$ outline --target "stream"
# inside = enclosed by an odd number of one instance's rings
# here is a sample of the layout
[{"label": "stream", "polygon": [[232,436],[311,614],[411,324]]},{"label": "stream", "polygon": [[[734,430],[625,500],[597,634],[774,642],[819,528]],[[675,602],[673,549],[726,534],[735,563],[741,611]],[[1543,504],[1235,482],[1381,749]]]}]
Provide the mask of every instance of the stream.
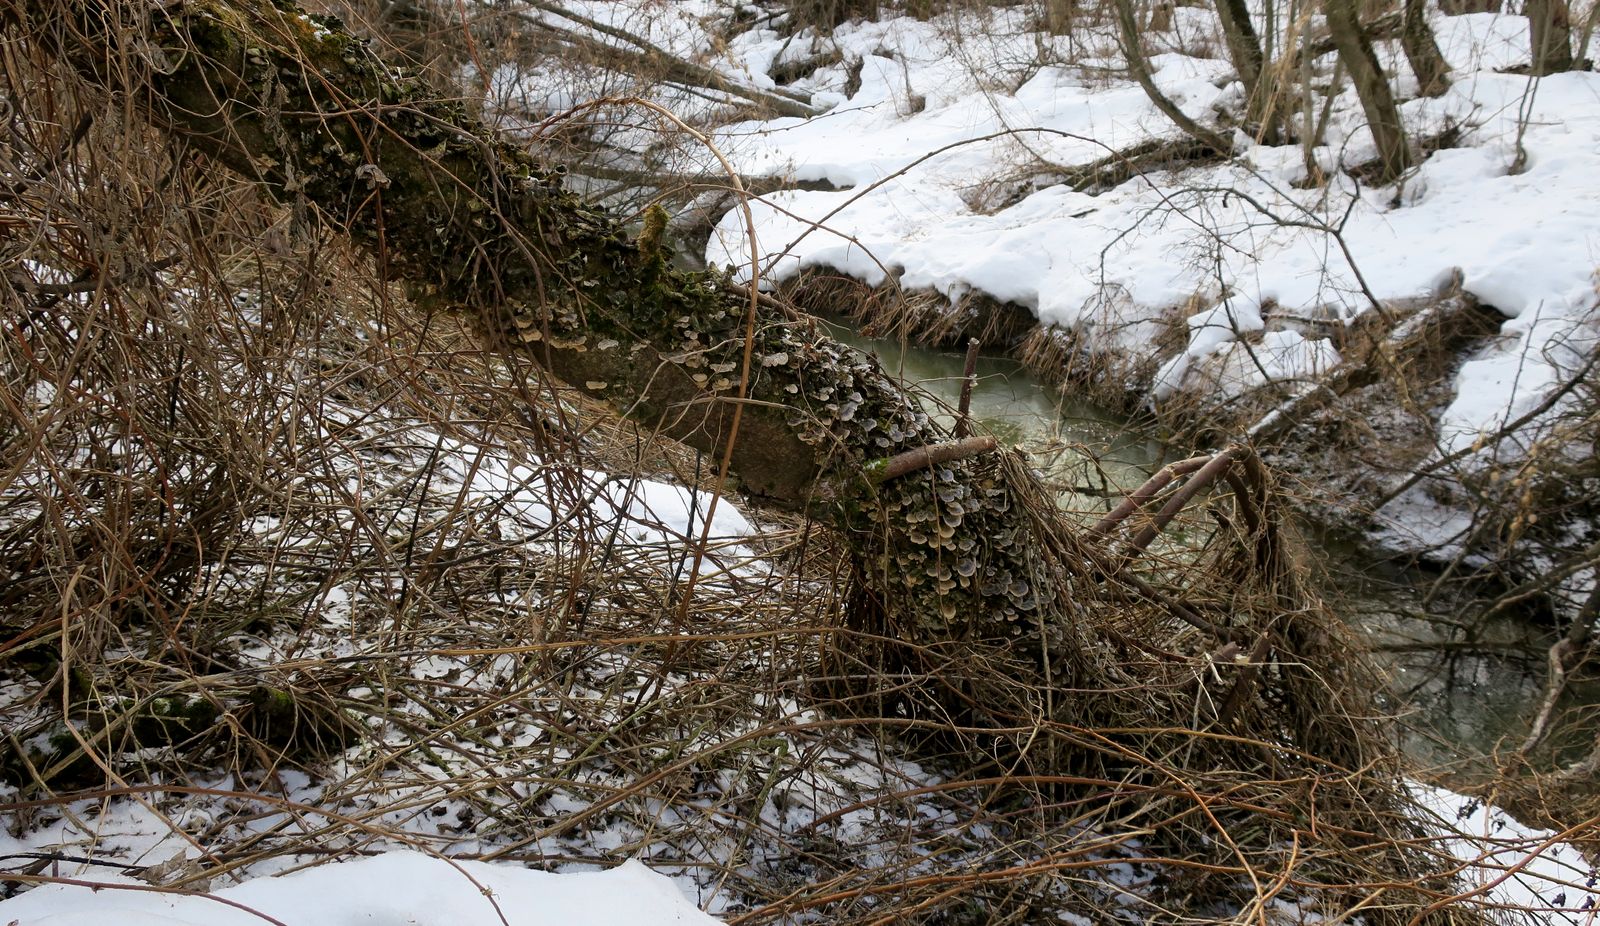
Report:
[{"label": "stream", "polygon": [[[1524,614],[1508,613],[1474,628],[1463,628],[1446,616],[1449,600],[1426,601],[1437,574],[1424,567],[1397,564],[1350,541],[1309,536],[1319,574],[1316,588],[1343,619],[1364,636],[1392,682],[1385,705],[1400,717],[1405,751],[1419,764],[1461,782],[1480,780],[1494,771],[1493,753],[1516,749],[1543,697],[1546,653],[1555,639],[1552,631]],[[1095,516],[1176,456],[1150,430],[1093,406],[1065,398],[1008,357],[981,356],[970,406],[972,417],[1005,444],[1021,445],[1051,480],[1063,485],[1062,507]],[[965,357],[892,341],[868,339],[849,329],[830,325],[833,336],[857,349],[874,354],[918,392],[929,412],[953,425]],[[1593,742],[1571,726],[1551,738],[1557,753],[1579,755]],[[1571,687],[1562,702],[1563,709],[1600,705],[1600,683]]]}]

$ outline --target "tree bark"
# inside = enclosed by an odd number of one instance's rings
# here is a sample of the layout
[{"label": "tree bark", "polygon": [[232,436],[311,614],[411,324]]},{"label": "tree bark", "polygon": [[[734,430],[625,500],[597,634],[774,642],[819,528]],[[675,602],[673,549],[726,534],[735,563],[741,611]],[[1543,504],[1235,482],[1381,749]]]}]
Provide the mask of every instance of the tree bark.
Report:
[{"label": "tree bark", "polygon": [[1265,144],[1278,144],[1280,135],[1275,90],[1268,81],[1261,41],[1253,26],[1246,0],[1216,0],[1215,4],[1232,61],[1238,73],[1246,94],[1248,118],[1256,125],[1259,137]]},{"label": "tree bark", "polygon": [[1076,0],[1044,0],[1044,24],[1047,31],[1054,35],[1067,35],[1071,33],[1076,5]]},{"label": "tree bark", "polygon": [[1574,69],[1569,8],[1565,0],[1526,0],[1525,13],[1529,21],[1531,52],[1530,73],[1538,77]]},{"label": "tree bark", "polygon": [[1397,179],[1410,166],[1411,157],[1396,104],[1386,76],[1359,19],[1357,0],[1327,0],[1326,11],[1328,25],[1339,55],[1350,75],[1363,107],[1382,167],[1379,183],[1388,183]]},{"label": "tree bark", "polygon": [[[647,215],[644,232],[632,239],[622,222],[562,189],[560,175],[417,82],[395,74],[340,25],[267,0],[181,0],[152,13],[152,5],[4,0],[0,5],[93,82],[135,100],[148,117],[190,146],[254,180],[280,201],[309,203],[372,252],[385,276],[405,281],[415,301],[471,311],[491,344],[528,351],[548,371],[635,421],[722,459],[757,503],[816,515],[845,536],[855,554],[857,628],[873,638],[915,642],[871,655],[878,668],[924,670],[954,652],[981,651],[988,662],[1011,659],[1064,682],[1088,648],[1057,589],[1059,574],[1019,493],[1037,490],[1032,475],[1000,450],[947,461],[891,479],[875,478],[892,458],[950,439],[879,364],[819,334],[808,321],[771,310],[720,273],[675,270],[661,234],[666,215]],[[994,697],[983,713],[1027,716],[1032,708]],[[1034,642],[1016,654],[1011,642],[1030,631]],[[959,703],[980,700],[964,688]]]},{"label": "tree bark", "polygon": [[1435,97],[1442,95],[1449,87],[1448,66],[1444,60],[1427,20],[1427,0],[1404,0],[1401,42],[1403,50],[1419,84],[1419,93],[1424,96]]}]

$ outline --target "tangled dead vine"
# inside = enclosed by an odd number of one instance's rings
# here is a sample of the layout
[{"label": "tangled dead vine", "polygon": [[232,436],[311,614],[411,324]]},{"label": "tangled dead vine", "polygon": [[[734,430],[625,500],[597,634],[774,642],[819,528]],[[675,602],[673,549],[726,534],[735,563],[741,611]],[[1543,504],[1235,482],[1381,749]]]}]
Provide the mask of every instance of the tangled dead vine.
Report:
[{"label": "tangled dead vine", "polygon": [[[607,493],[585,474],[600,453],[573,413],[582,400],[530,375],[523,356],[483,353],[459,326],[406,303],[340,236],[342,216],[298,199],[266,206],[221,166],[164,143],[128,103],[57,60],[39,16],[8,36],[7,74],[34,138],[13,138],[7,224],[38,232],[8,255],[6,399],[20,414],[6,435],[5,546],[17,552],[0,594],[13,604],[0,653],[9,672],[29,653],[40,671],[14,680],[31,736],[9,738],[13,777],[35,794],[16,808],[44,807],[80,757],[108,784],[80,793],[134,795],[141,774],[202,775],[222,754],[243,780],[336,751],[362,768],[341,786],[347,795],[394,775],[421,789],[418,754],[507,835],[497,857],[621,809],[688,803],[713,784],[761,809],[780,776],[801,773],[748,750],[835,724],[773,705],[808,684],[855,716],[837,725],[894,731],[995,809],[975,812],[1025,864],[984,863],[945,880],[902,868],[886,889],[858,868],[797,896],[742,869],[755,921],[877,896],[908,914],[975,898],[999,904],[1050,872],[1109,863],[1108,849],[1137,837],[1146,858],[1165,868],[1177,917],[1217,904],[1246,920],[1275,898],[1293,896],[1379,921],[1407,921],[1455,890],[1410,814],[1391,740],[1371,703],[1374,682],[1306,587],[1267,475],[1244,447],[1171,468],[1092,529],[1074,529],[1019,456],[990,452],[969,470],[1031,531],[1037,589],[1068,620],[1016,630],[1022,642],[995,646],[978,614],[945,614],[946,638],[897,638],[880,582],[857,581],[847,603],[832,597],[841,557],[797,523],[773,541],[772,557],[794,556],[797,580],[722,568],[716,582],[682,582],[683,561],[629,560],[604,523],[553,529]],[[604,762],[603,797],[565,819],[552,816],[549,790]],[[307,638],[360,640],[357,654],[295,662]],[[517,766],[521,791],[502,801],[500,768],[526,748],[549,768]],[[472,494],[475,474],[491,464],[514,475],[486,499]],[[539,730],[524,743],[496,726],[503,712]],[[724,740],[714,733],[748,709],[757,721]],[[673,461],[694,480],[704,459],[677,449]],[[674,626],[692,589],[700,627]],[[533,486],[547,503],[542,526],[521,493]],[[370,835],[387,808],[338,831]],[[710,689],[722,674],[735,680],[733,704]],[[845,853],[809,848],[812,872]],[[819,664],[816,639],[848,639]],[[1074,842],[1090,825],[1108,839]]]}]

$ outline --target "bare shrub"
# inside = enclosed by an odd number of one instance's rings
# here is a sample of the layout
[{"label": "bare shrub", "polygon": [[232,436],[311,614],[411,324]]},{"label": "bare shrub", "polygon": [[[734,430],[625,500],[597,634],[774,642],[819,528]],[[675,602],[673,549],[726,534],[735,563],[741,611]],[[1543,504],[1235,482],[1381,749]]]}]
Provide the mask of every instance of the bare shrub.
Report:
[{"label": "bare shrub", "polygon": [[[185,884],[268,857],[292,861],[403,844],[503,859],[601,861],[632,853],[699,871],[709,892],[731,891],[752,921],[818,914],[840,922],[1025,913],[1121,896],[1109,881],[1078,874],[1138,860],[1180,872],[1150,905],[1153,917],[1229,908],[1244,919],[1322,884],[1355,897],[1407,895],[1410,909],[1366,909],[1374,921],[1403,921],[1431,898],[1450,899],[1449,866],[1403,809],[1387,732],[1370,714],[1368,676],[1300,579],[1295,544],[1278,522],[1270,479],[1237,447],[1144,494],[1161,508],[1079,538],[1055,518],[1055,501],[1038,493],[1015,501],[1038,520],[1073,620],[1049,630],[1104,640],[1061,664],[1075,675],[1037,685],[1037,654],[1019,647],[990,662],[869,633],[856,654],[882,644],[927,663],[824,663],[829,640],[863,634],[836,621],[849,580],[830,541],[801,519],[710,549],[692,527],[710,519],[705,493],[690,496],[686,520],[650,513],[644,474],[667,468],[692,485],[708,477],[705,458],[604,417],[512,355],[490,352],[460,321],[410,304],[365,259],[322,230],[308,202],[255,206],[213,165],[160,144],[123,111],[17,46],[6,65],[42,138],[13,146],[18,275],[8,293],[5,403],[26,411],[4,435],[3,546],[17,555],[3,591],[24,617],[0,649],[0,668],[41,668],[6,718],[7,777],[67,819],[66,786],[136,800],[158,778],[162,814],[175,796],[221,798],[205,858]],[[890,709],[905,692],[964,686],[1006,697],[971,706],[1007,727]],[[799,704],[837,681],[875,693],[860,716],[823,715]],[[294,800],[283,773],[298,766],[328,775],[314,807]],[[886,754],[909,741],[950,774],[934,784]],[[1018,458],[997,460],[1004,485],[1038,485]],[[1074,712],[1031,716],[1019,707],[1066,701]],[[243,786],[200,783],[220,767]]]}]

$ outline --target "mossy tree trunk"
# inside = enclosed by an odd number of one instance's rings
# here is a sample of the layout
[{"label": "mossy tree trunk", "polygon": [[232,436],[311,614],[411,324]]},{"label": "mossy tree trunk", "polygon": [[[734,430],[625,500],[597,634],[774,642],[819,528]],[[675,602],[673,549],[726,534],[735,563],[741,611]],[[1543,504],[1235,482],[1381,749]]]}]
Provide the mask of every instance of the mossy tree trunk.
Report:
[{"label": "mossy tree trunk", "polygon": [[416,301],[472,312],[486,338],[503,349],[528,351],[550,373],[652,429],[726,460],[746,493],[763,505],[812,513],[845,535],[855,555],[859,628],[872,638],[908,641],[890,659],[927,664],[931,646],[980,651],[990,663],[1020,652],[1036,678],[1041,660],[1063,681],[1083,649],[1029,515],[1013,498],[1020,467],[993,449],[883,479],[886,460],[951,440],[877,363],[819,334],[808,320],[767,308],[721,273],[675,270],[660,232],[666,217],[654,209],[635,238],[623,221],[563,190],[559,176],[522,147],[491,133],[459,106],[396,74],[336,21],[306,15],[290,3],[265,0],[184,0],[169,4],[4,0],[0,7],[29,24],[30,34],[99,86],[133,99],[148,118],[193,148],[246,175],[279,200],[309,204],[372,252],[385,276],[404,281]]}]

